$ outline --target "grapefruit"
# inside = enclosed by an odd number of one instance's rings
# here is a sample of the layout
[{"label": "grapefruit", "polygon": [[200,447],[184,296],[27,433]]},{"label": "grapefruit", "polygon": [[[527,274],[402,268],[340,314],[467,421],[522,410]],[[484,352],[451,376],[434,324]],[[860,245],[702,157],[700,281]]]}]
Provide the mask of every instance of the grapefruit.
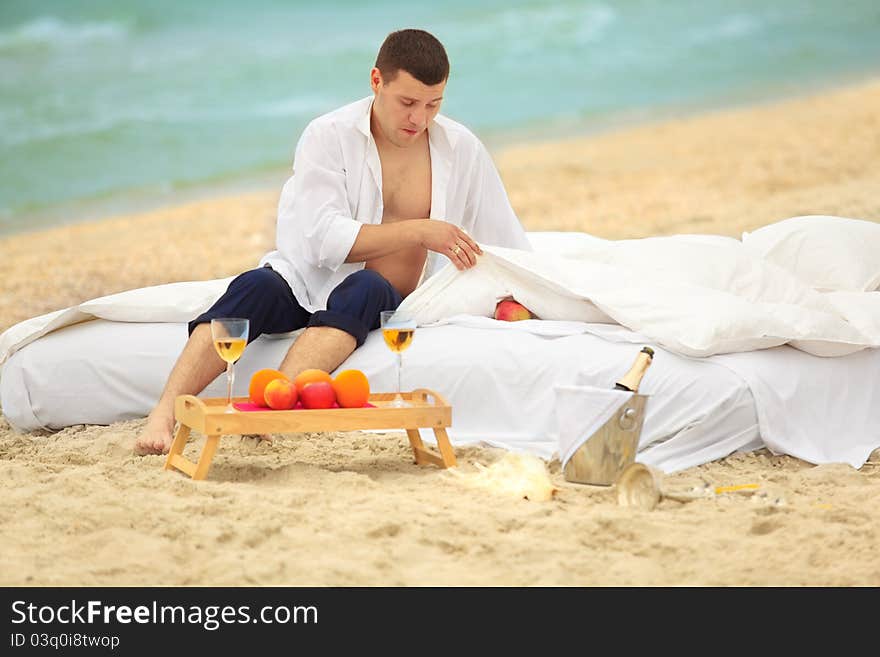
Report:
[{"label": "grapefruit", "polygon": [[333,380],[332,385],[336,395],[337,402],[340,407],[352,408],[363,407],[368,401],[370,392],[370,388],[367,376],[362,371],[355,369],[349,369],[338,373]]}]

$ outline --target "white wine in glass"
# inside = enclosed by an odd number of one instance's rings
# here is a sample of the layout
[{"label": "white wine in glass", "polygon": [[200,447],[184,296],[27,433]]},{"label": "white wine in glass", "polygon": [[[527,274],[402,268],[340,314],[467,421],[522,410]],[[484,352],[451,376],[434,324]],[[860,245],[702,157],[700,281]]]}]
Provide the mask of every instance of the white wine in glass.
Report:
[{"label": "white wine in glass", "polygon": [[216,318],[211,320],[211,328],[213,343],[218,354],[227,364],[227,412],[235,412],[232,403],[232,390],[234,379],[234,364],[241,356],[247,344],[249,328],[249,320],[245,318]]},{"label": "white wine in glass", "polygon": [[384,341],[391,351],[397,353],[397,395],[390,405],[396,407],[406,407],[411,405],[402,398],[401,390],[402,352],[410,347],[413,340],[416,327],[416,322],[406,315],[396,311],[382,311],[380,318]]}]

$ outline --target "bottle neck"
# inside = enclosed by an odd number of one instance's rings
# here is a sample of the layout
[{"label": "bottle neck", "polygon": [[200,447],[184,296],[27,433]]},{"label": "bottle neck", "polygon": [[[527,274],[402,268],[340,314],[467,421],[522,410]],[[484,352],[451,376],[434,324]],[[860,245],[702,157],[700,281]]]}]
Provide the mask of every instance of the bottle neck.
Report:
[{"label": "bottle neck", "polygon": [[615,385],[615,389],[627,390],[634,393],[638,391],[639,386],[644,375],[652,361],[652,356],[644,352],[640,352],[637,357],[635,362],[628,372]]}]

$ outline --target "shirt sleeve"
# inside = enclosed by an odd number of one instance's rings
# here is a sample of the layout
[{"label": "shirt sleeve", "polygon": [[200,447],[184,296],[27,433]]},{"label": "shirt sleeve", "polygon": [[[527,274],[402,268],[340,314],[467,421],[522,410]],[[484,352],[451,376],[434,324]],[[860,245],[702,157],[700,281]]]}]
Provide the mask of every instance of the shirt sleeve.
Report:
[{"label": "shirt sleeve", "polygon": [[336,271],[345,262],[356,239],[362,223],[352,218],[346,191],[346,179],[340,142],[330,126],[317,126],[312,122],[304,131],[297,145],[294,160],[294,173],[283,187],[279,201],[276,232],[277,250],[289,261],[305,260],[310,265]]},{"label": "shirt sleeve", "polygon": [[479,243],[531,251],[532,248],[525,231],[510,203],[501,178],[489,153],[482,143],[478,142],[476,159],[473,169],[463,225],[464,229]]}]

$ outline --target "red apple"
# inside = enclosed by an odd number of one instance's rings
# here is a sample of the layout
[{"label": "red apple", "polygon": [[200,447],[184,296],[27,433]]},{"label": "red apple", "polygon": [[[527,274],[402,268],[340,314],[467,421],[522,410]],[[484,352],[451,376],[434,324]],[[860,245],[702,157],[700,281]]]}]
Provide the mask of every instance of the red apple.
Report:
[{"label": "red apple", "polygon": [[515,321],[531,319],[535,317],[526,307],[512,299],[502,299],[496,306],[494,317],[496,320],[509,321]]},{"label": "red apple", "polygon": [[298,399],[298,394],[295,384],[291,381],[285,378],[272,379],[265,387],[264,394],[264,399],[267,406],[275,410],[288,410],[294,408]]},{"label": "red apple", "polygon": [[300,399],[304,408],[309,409],[324,409],[331,408],[336,402],[336,395],[331,383],[324,381],[320,381],[306,384],[302,389],[300,393]]}]

